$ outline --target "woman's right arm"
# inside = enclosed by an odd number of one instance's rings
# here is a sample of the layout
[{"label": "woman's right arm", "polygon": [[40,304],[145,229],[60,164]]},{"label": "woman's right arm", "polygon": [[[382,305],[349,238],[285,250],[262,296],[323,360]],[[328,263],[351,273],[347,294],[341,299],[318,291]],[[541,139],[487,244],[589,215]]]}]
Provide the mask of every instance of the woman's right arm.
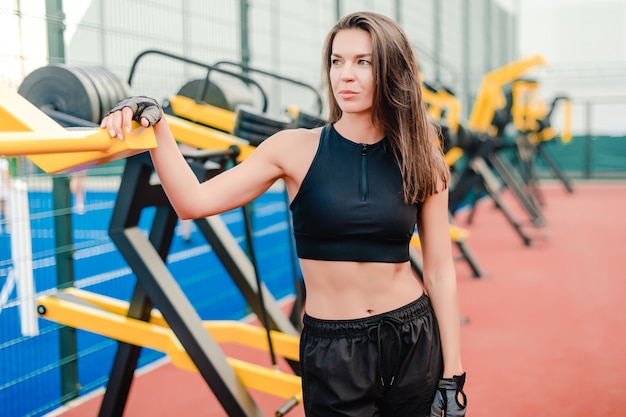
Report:
[{"label": "woman's right arm", "polygon": [[[283,173],[278,160],[281,149],[281,137],[289,133],[280,132],[262,143],[245,161],[205,182],[200,183],[181,153],[165,118],[161,118],[153,127],[157,142],[157,147],[150,150],[151,156],[162,185],[177,215],[182,219],[193,219],[221,213],[245,205],[266,191]],[[103,119],[101,126],[108,129],[111,136],[123,139],[124,135],[129,133],[132,125],[133,113],[131,108],[125,107],[120,111],[113,112]],[[141,117],[141,124],[145,127],[149,126],[149,121]]]}]

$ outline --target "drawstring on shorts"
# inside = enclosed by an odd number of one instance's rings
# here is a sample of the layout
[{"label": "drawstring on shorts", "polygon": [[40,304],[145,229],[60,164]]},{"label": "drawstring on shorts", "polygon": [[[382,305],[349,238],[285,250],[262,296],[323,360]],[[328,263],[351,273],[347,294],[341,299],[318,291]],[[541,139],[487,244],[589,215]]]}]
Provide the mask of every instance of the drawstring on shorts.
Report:
[{"label": "drawstring on shorts", "polygon": [[400,359],[401,349],[401,340],[400,331],[398,330],[398,326],[402,325],[403,321],[398,318],[389,316],[383,316],[378,322],[370,326],[367,330],[368,339],[377,342],[378,353],[379,357],[378,362],[378,369],[382,387],[386,386],[383,373],[383,351],[382,332],[384,326],[390,327],[394,332],[396,340],[396,355],[393,355],[393,361],[392,372],[389,384],[389,386],[392,386],[394,382]]}]

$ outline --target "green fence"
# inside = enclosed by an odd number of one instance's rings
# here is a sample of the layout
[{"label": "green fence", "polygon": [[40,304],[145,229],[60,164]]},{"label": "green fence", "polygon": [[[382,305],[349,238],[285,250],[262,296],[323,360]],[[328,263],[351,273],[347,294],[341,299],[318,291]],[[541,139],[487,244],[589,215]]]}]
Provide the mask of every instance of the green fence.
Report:
[{"label": "green fence", "polygon": [[[559,140],[548,141],[543,145],[556,161],[560,168],[569,176],[576,179],[626,179],[626,136],[596,136],[587,135],[573,137],[569,143],[564,143]],[[548,177],[552,175],[546,163],[539,157],[536,165],[541,177]]]}]

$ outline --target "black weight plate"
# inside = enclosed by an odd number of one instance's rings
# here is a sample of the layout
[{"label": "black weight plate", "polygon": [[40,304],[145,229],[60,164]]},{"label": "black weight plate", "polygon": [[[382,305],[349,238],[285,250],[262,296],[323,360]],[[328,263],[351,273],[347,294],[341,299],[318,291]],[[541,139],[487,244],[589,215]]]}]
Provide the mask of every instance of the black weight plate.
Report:
[{"label": "black weight plate", "polygon": [[204,87],[205,80],[201,79],[197,79],[195,80],[191,80],[181,87],[177,94],[181,96],[193,99],[197,102],[201,102],[225,109],[232,110],[231,107],[221,89],[217,87],[214,83],[210,81],[204,95],[199,99],[200,96]]},{"label": "black weight plate", "polygon": [[36,69],[24,78],[17,92],[38,108],[49,106],[55,110],[87,121],[97,122],[100,110],[99,95],[88,78],[64,64],[50,64],[50,65]]},{"label": "black weight plate", "polygon": [[251,105],[252,101],[249,88],[243,83],[237,80],[222,79],[217,80],[211,79],[202,99],[198,100],[204,87],[205,79],[197,79],[189,81],[178,91],[178,95],[186,97],[221,108],[233,111],[240,105]]},{"label": "black weight plate", "polygon": [[292,119],[285,116],[270,115],[255,110],[247,106],[239,106],[237,109],[237,120],[243,120],[255,124],[263,125],[280,129],[284,129],[292,126]]},{"label": "black weight plate", "polygon": [[130,86],[126,81],[121,79],[108,69],[104,67],[98,67],[98,69],[102,74],[105,77],[111,81],[109,85],[113,92],[112,99],[112,107],[116,104],[121,100],[129,97],[132,95]]},{"label": "black weight plate", "polygon": [[99,104],[97,118],[92,122],[98,122],[101,120],[103,112],[107,107],[109,100],[106,93],[106,85],[101,81],[99,77],[95,76],[91,70],[89,66],[84,66],[74,65],[68,64],[68,67],[77,72],[81,74],[88,79],[91,83],[96,92],[98,99]]},{"label": "black weight plate", "polygon": [[101,67],[93,66],[84,68],[86,69],[96,85],[100,94],[102,106],[102,112],[100,118],[103,118],[104,116],[119,100],[116,99],[117,94],[115,88],[107,75],[102,71]]}]

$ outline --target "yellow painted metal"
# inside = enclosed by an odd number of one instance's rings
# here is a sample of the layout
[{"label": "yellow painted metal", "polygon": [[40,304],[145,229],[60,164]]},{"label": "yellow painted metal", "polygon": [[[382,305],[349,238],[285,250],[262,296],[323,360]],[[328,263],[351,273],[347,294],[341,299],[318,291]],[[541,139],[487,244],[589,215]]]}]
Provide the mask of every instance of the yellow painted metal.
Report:
[{"label": "yellow painted metal", "polygon": [[[549,106],[538,96],[539,83],[535,81],[521,80],[513,82],[513,101],[511,110],[514,124],[519,131],[529,133],[532,137],[531,142],[537,144],[542,141],[547,141],[556,138],[559,134],[556,129],[549,127],[540,128],[538,121],[543,120],[547,117],[550,111]],[[569,98],[563,98],[563,128],[561,134],[561,138],[562,142],[567,143],[571,140],[571,102]]]},{"label": "yellow painted metal", "polygon": [[112,146],[112,141],[107,132],[100,129],[94,129],[75,131],[69,131],[64,129],[59,132],[53,132],[45,135],[39,132],[25,131],[0,132],[0,154],[8,156],[17,156],[27,154],[33,155],[66,152],[91,151],[105,151]]},{"label": "yellow painted metal", "polygon": [[411,238],[410,243],[410,245],[416,249],[421,249],[421,242],[419,238],[419,235],[415,233]]},{"label": "yellow painted metal", "polygon": [[[267,339],[267,334],[264,328],[235,321],[204,321],[205,327],[216,341],[222,343],[233,343],[269,352],[269,347]],[[272,330],[270,333],[274,352],[280,356],[299,362],[299,337]]]},{"label": "yellow painted metal", "polygon": [[104,129],[66,130],[19,94],[0,84],[0,132],[0,155],[25,155],[45,172],[54,173],[78,171],[140,153],[150,148],[156,147],[156,140],[151,129],[144,129],[135,124],[136,128],[122,141],[111,139]]},{"label": "yellow painted metal", "polygon": [[166,115],[168,124],[176,140],[181,143],[184,143],[199,149],[226,149],[234,145],[239,147],[240,153],[237,159],[239,161],[245,160],[255,149],[248,141],[233,135],[205,126],[176,117],[177,116]]},{"label": "yellow painted metal", "polygon": [[444,156],[447,164],[451,168],[464,154],[464,150],[458,147],[452,147],[446,152]]},{"label": "yellow painted metal", "polygon": [[571,125],[572,127],[572,104],[570,99],[565,99],[563,103],[564,105],[563,111],[564,115],[563,128],[561,134],[561,139],[563,143],[569,143],[572,138]]},{"label": "yellow painted metal", "polygon": [[42,308],[46,310],[40,317],[68,326],[92,332],[127,343],[139,346],[143,346],[170,354],[174,354],[182,348],[170,329],[154,324],[131,318],[98,308],[89,306],[52,296],[43,296],[38,298],[37,302],[40,313]]},{"label": "yellow painted metal", "polygon": [[236,116],[235,112],[212,105],[204,103],[198,103],[193,99],[179,95],[173,96],[168,99],[175,115],[188,120],[210,126],[225,132],[232,132],[235,126]]},{"label": "yellow painted metal", "polygon": [[[124,316],[129,306],[125,302],[85,291],[73,289],[66,292],[86,301],[94,302],[92,307],[53,296],[43,296],[38,298],[39,311],[44,311],[41,317],[72,327],[81,329],[133,345],[145,347],[166,353],[170,358],[173,364],[181,369],[197,372],[197,369],[171,329],[165,325],[158,312],[153,311],[151,318],[160,323],[146,322]],[[244,386],[251,389],[287,399],[299,396],[301,392],[301,381],[299,376],[229,357],[227,361],[233,368]],[[207,328],[218,336],[215,341],[221,341],[246,342],[244,337],[257,333],[256,329],[247,329],[255,326],[234,322],[217,322],[214,327],[211,322],[207,322]],[[286,344],[293,344],[297,337],[285,335],[283,342],[274,334],[272,339],[277,341],[276,350]]]},{"label": "yellow painted metal", "polygon": [[514,126],[521,132],[527,132],[539,130],[538,120],[543,118],[547,113],[544,103],[537,100],[536,93],[539,88],[538,83],[534,81],[520,80],[513,82],[512,93],[512,101],[511,112]]},{"label": "yellow painted metal", "polygon": [[301,395],[301,379],[298,375],[288,373],[254,364],[234,358],[229,357],[227,361],[234,369],[241,382],[248,388],[286,399],[290,399]]},{"label": "yellow painted metal", "polygon": [[0,82],[0,131],[7,132],[34,131],[46,132],[52,134],[65,131],[65,129],[16,92],[12,90]]},{"label": "yellow painted metal", "polygon": [[459,122],[462,106],[461,102],[454,96],[446,91],[441,90],[434,92],[422,87],[422,95],[424,100],[429,106],[429,113],[436,119],[440,119],[442,115],[445,111],[445,120],[448,127],[455,134],[458,130]]},{"label": "yellow painted metal", "polygon": [[462,242],[466,240],[469,236],[469,231],[460,227],[456,225],[450,225],[450,235],[453,242]]},{"label": "yellow painted metal", "polygon": [[[263,328],[233,320],[212,320],[203,322],[205,327],[216,341],[222,343],[234,343],[269,352],[266,332]],[[125,316],[128,312],[129,304],[125,301],[91,292],[69,287],[65,292],[114,314]],[[282,357],[294,360],[299,360],[299,337],[276,331],[271,331],[272,344],[275,352]],[[157,309],[151,311],[150,323],[164,327],[170,327]]]},{"label": "yellow painted metal", "polygon": [[[84,136],[80,141],[90,142],[94,138],[103,142],[108,138],[110,146],[104,150],[68,152],[27,155],[29,159],[47,173],[75,172],[90,168],[124,158],[136,155],[157,146],[156,140],[152,128],[146,129],[137,126],[130,134],[126,135],[124,140],[111,139],[106,131],[102,129],[98,129]],[[48,140],[46,134],[42,133],[42,140]]]},{"label": "yellow painted metal", "polygon": [[299,114],[300,114],[300,110],[299,106],[295,105],[289,105],[287,108],[287,114],[294,119],[298,118]]},{"label": "yellow painted metal", "polygon": [[[450,231],[450,235],[451,241],[457,243],[461,243],[465,241],[469,236],[469,231],[458,226],[453,224],[449,226]],[[421,242],[419,238],[419,233],[414,233],[410,241],[410,245],[416,249],[421,249]]]},{"label": "yellow painted metal", "polygon": [[491,124],[495,111],[501,108],[507,103],[502,91],[502,87],[507,84],[512,82],[537,66],[547,65],[547,61],[540,55],[534,55],[510,63],[504,66],[487,73],[483,78],[473,107],[469,119],[469,129],[479,132],[491,133]]}]

